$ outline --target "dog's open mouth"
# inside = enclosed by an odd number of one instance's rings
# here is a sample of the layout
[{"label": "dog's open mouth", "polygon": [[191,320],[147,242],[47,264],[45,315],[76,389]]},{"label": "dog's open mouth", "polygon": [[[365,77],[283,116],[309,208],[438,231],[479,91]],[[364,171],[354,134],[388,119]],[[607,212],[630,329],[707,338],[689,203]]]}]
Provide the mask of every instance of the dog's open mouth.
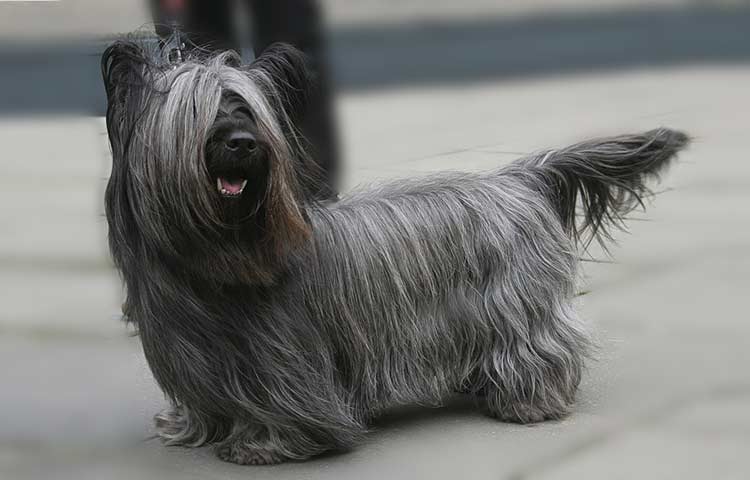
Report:
[{"label": "dog's open mouth", "polygon": [[241,196],[248,182],[247,178],[237,177],[227,177],[219,176],[216,183],[218,192],[225,197],[237,197]]}]

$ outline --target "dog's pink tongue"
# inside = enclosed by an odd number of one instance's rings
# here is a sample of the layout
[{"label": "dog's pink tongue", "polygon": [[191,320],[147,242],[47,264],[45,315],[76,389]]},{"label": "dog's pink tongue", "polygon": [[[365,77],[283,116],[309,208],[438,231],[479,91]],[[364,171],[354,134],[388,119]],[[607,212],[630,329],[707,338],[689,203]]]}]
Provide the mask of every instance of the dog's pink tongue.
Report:
[{"label": "dog's pink tongue", "polygon": [[220,178],[221,185],[224,190],[230,194],[237,194],[241,192],[243,187],[244,179],[226,179],[228,178]]}]

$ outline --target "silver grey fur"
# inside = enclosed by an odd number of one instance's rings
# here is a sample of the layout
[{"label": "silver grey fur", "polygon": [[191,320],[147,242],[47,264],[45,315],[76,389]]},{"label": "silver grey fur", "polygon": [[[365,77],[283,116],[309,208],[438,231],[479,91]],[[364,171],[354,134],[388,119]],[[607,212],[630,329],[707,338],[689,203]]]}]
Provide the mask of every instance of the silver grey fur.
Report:
[{"label": "silver grey fur", "polygon": [[[659,173],[688,141],[684,134],[666,129],[587,142],[522,158],[507,167],[484,173],[450,173],[399,181],[351,193],[334,205],[320,205],[302,199],[291,154],[296,150],[288,97],[309,86],[291,81],[306,78],[299,55],[287,48],[276,48],[250,67],[233,66],[231,56],[191,61],[173,70],[153,64],[137,45],[118,42],[105,54],[103,65],[109,100],[108,125],[115,163],[106,198],[112,254],[128,288],[128,317],[138,328],[150,367],[173,407],[156,417],[159,434],[168,445],[197,446],[215,442],[220,458],[242,464],[263,464],[305,459],[328,450],[345,450],[358,444],[372,419],[393,405],[414,404],[437,406],[455,390],[475,396],[487,413],[503,421],[527,423],[559,418],[571,412],[589,348],[588,334],[574,310],[580,250],[593,238],[604,241],[648,191],[645,181]],[[273,164],[260,203],[236,224],[229,223],[206,167],[204,147],[224,92],[237,93],[251,109],[266,142]]]}]

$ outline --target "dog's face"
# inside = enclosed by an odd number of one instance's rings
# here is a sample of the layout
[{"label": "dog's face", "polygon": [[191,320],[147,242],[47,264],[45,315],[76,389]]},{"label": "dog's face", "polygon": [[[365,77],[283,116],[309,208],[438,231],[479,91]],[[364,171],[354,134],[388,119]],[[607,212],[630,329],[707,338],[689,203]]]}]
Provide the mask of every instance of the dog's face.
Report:
[{"label": "dog's face", "polygon": [[262,205],[269,186],[271,152],[268,144],[254,119],[249,105],[237,94],[225,92],[222,96],[216,118],[208,134],[205,150],[205,158],[207,174],[218,195],[226,223],[238,223],[256,214]]},{"label": "dog's face", "polygon": [[106,195],[107,216],[110,227],[110,245],[118,266],[137,258],[157,255],[158,260],[226,284],[270,279],[275,261],[307,238],[308,228],[300,202],[295,169],[296,138],[293,120],[304,101],[307,78],[302,54],[286,46],[272,47],[249,67],[240,67],[238,57],[229,53],[206,59],[193,59],[176,66],[159,64],[139,45],[119,41],[104,53],[102,64],[108,99],[107,124],[113,155],[113,167]]}]

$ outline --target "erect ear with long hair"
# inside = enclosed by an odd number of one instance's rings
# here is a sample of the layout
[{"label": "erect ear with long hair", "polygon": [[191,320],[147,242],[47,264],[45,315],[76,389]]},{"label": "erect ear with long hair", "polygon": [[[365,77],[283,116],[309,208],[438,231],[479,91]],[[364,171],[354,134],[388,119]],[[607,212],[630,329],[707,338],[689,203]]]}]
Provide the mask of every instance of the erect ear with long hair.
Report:
[{"label": "erect ear with long hair", "polygon": [[272,100],[278,103],[272,106],[277,109],[282,109],[292,122],[297,123],[302,116],[312,95],[314,95],[318,85],[314,73],[309,64],[309,58],[302,52],[289,44],[275,43],[270,46],[250,65],[249,69],[260,71],[266,74],[274,87],[275,92],[268,92]]},{"label": "erect ear with long hair", "polygon": [[101,61],[101,68],[107,100],[107,108],[106,117],[108,134],[115,162],[123,157],[138,118],[143,114],[144,97],[148,95],[149,87],[147,77],[151,66],[142,47],[134,42],[121,40],[114,43],[104,51]]},{"label": "erect ear with long hair", "polygon": [[307,156],[299,140],[297,128],[311,97],[316,94],[317,83],[308,63],[308,57],[301,51],[288,44],[277,43],[270,46],[249,66],[249,73],[264,92],[266,101],[274,112],[282,133],[286,138],[289,151],[275,153],[281,156],[291,156],[290,161],[273,161],[271,167],[273,171],[271,175],[272,183],[269,187],[269,194],[266,200],[268,208],[266,222],[267,234],[280,253],[287,248],[304,242],[311,232],[301,202],[303,196],[298,179],[299,175],[305,175],[317,168]]},{"label": "erect ear with long hair", "polygon": [[251,75],[260,80],[259,84],[264,89],[270,105],[277,114],[283,132],[291,146],[296,164],[295,171],[298,178],[303,197],[307,199],[318,197],[320,193],[329,190],[325,180],[327,175],[316,161],[331,154],[325,150],[332,147],[333,140],[324,138],[328,134],[322,126],[315,124],[316,116],[306,114],[311,109],[323,109],[328,108],[325,98],[324,86],[319,77],[319,72],[314,68],[313,59],[301,51],[290,45],[282,43],[270,45],[249,68]]},{"label": "erect ear with long hair", "polygon": [[117,41],[106,49],[102,56],[101,64],[103,80],[107,98],[107,110],[106,115],[107,129],[113,156],[112,170],[105,194],[105,206],[109,228],[109,237],[110,249],[116,264],[122,271],[137,255],[138,246],[131,242],[137,229],[133,215],[130,194],[128,187],[130,173],[127,158],[129,146],[138,121],[143,112],[150,89],[148,85],[149,63],[141,46],[131,41]]}]

